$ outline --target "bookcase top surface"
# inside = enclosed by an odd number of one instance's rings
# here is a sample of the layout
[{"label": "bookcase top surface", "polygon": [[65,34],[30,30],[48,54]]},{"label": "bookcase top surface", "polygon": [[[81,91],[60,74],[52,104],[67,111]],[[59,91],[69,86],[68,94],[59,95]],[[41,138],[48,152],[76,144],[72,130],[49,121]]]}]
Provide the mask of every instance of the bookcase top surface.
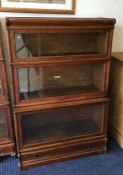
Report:
[{"label": "bookcase top surface", "polygon": [[46,18],[28,17],[10,17],[6,18],[6,24],[8,28],[13,27],[18,27],[33,26],[38,27],[45,26],[49,27],[50,26],[56,26],[61,27],[59,26],[72,27],[77,27],[84,28],[82,27],[87,26],[89,28],[95,28],[99,26],[103,28],[112,29],[114,28],[114,25],[116,21],[114,18],[50,18],[52,17]]},{"label": "bookcase top surface", "polygon": [[113,58],[123,63],[123,52],[114,52],[111,54],[112,58]]}]

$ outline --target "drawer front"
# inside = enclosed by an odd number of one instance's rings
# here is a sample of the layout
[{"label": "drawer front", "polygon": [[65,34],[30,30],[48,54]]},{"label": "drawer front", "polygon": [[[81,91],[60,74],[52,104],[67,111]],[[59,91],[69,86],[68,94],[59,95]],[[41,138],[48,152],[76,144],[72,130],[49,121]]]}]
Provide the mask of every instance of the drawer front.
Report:
[{"label": "drawer front", "polygon": [[81,143],[77,145],[73,145],[59,148],[52,148],[48,150],[40,151],[40,150],[36,152],[27,153],[23,154],[22,152],[21,157],[21,161],[24,162],[35,162],[39,161],[43,163],[44,162],[49,162],[53,160],[58,160],[71,157],[74,156],[85,155],[89,153],[91,154],[93,152],[97,151],[101,149],[105,151],[106,151],[106,142],[105,140],[101,140],[99,141],[93,141],[86,143]]},{"label": "drawer front", "polygon": [[11,144],[3,145],[0,146],[0,157],[8,155],[14,155],[14,144],[12,142]]}]

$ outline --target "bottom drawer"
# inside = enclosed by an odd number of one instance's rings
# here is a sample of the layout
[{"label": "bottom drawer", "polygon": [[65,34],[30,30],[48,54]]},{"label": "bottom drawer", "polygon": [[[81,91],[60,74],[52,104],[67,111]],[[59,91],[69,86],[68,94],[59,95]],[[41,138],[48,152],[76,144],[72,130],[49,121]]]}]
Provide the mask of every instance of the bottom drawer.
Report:
[{"label": "bottom drawer", "polygon": [[21,153],[20,158],[20,165],[21,169],[23,169],[31,167],[38,165],[42,165],[46,164],[60,161],[65,160],[71,159],[72,158],[84,156],[88,155],[92,155],[98,153],[105,152],[106,150],[106,139],[97,141],[92,141],[85,143],[80,143],[76,145],[72,145],[64,147],[52,148],[45,150],[40,150],[32,152],[26,153]]},{"label": "bottom drawer", "polygon": [[1,145],[0,148],[0,157],[3,156],[10,155],[14,155],[14,143],[9,143],[11,144]]}]

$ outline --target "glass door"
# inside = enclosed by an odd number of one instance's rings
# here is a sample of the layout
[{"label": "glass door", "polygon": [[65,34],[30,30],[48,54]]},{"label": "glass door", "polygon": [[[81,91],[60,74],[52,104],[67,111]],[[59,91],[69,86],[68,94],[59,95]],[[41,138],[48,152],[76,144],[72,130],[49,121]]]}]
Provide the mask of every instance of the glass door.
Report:
[{"label": "glass door", "polygon": [[6,99],[8,98],[7,94],[7,92],[8,94],[7,89],[6,76],[5,69],[4,65],[3,60],[0,60],[0,99],[3,99],[1,100]]},{"label": "glass door", "polygon": [[[17,80],[15,79],[16,98],[19,94],[19,102],[22,101],[32,100],[37,99],[45,99],[51,97],[58,98],[56,97],[63,96],[74,96],[86,94],[101,93],[105,92],[105,64],[100,63],[96,64],[78,64],[62,66],[50,66],[40,67],[42,66],[32,67],[32,66],[24,68],[23,67],[19,67],[14,71],[18,70],[14,74],[15,77],[17,75]],[[17,81],[18,79],[18,87],[17,85]],[[16,88],[19,87],[19,89]]]},{"label": "glass door", "polygon": [[42,111],[41,111],[22,113],[17,114],[16,119],[19,120],[18,124],[21,129],[20,133],[19,134],[21,138],[23,146],[27,146],[35,144],[39,144],[61,140],[65,140],[70,139],[74,137],[78,137],[89,136],[91,135],[104,133],[104,123],[105,117],[106,105],[102,103],[97,104],[79,105],[80,106],[65,107],[61,108]]},{"label": "glass door", "polygon": [[5,109],[4,108],[0,108],[0,140],[3,139],[8,138],[8,133],[7,122],[6,118],[7,120],[7,114]]},{"label": "glass door", "polygon": [[21,32],[14,33],[14,43],[15,47],[14,49],[15,51],[14,56],[19,62],[22,58],[26,58],[22,60],[25,61],[29,61],[32,57],[35,60],[36,57],[44,58],[50,55],[51,61],[54,56],[75,55],[84,55],[84,56],[88,54],[95,55],[106,54],[108,32],[107,31],[93,30],[88,31],[72,30],[44,30],[46,31],[40,30],[40,32],[38,31],[26,33],[25,31]]}]

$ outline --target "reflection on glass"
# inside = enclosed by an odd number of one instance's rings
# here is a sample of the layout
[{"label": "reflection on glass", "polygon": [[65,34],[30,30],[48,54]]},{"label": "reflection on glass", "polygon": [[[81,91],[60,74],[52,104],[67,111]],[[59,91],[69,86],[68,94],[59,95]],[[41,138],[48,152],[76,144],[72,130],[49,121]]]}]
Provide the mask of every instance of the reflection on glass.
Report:
[{"label": "reflection on glass", "polygon": [[20,68],[18,69],[19,83],[20,99],[23,100],[39,98],[53,97],[57,96],[72,95],[86,93],[99,92],[104,90],[103,87],[104,87],[103,82],[103,69],[104,65],[102,64],[91,64],[85,65],[86,64],[82,65],[63,66],[51,67],[44,67]]},{"label": "reflection on glass", "polygon": [[2,83],[0,78],[0,96],[4,95],[3,94],[2,87]]},{"label": "reflection on glass", "polygon": [[85,54],[98,54],[105,53],[106,37],[106,32],[95,32],[89,31],[88,33],[82,32],[71,32],[62,31],[62,33],[55,31],[55,33],[51,32],[43,33],[26,33],[20,34],[22,33],[15,34],[15,36],[16,54],[17,58],[27,57],[31,57],[50,56],[68,55]]},{"label": "reflection on glass", "polygon": [[8,134],[7,129],[7,127],[6,114],[4,110],[5,109],[0,109],[0,139],[5,138],[7,138]]},{"label": "reflection on glass", "polygon": [[24,145],[31,144],[35,144],[35,143],[52,141],[60,139],[66,139],[72,137],[85,135],[92,134],[100,132],[102,132],[103,121],[104,117],[104,105],[102,104],[92,104],[94,105],[89,105],[77,106],[65,108],[49,110],[40,112],[20,114],[21,115],[21,119],[23,138],[23,143]]}]

